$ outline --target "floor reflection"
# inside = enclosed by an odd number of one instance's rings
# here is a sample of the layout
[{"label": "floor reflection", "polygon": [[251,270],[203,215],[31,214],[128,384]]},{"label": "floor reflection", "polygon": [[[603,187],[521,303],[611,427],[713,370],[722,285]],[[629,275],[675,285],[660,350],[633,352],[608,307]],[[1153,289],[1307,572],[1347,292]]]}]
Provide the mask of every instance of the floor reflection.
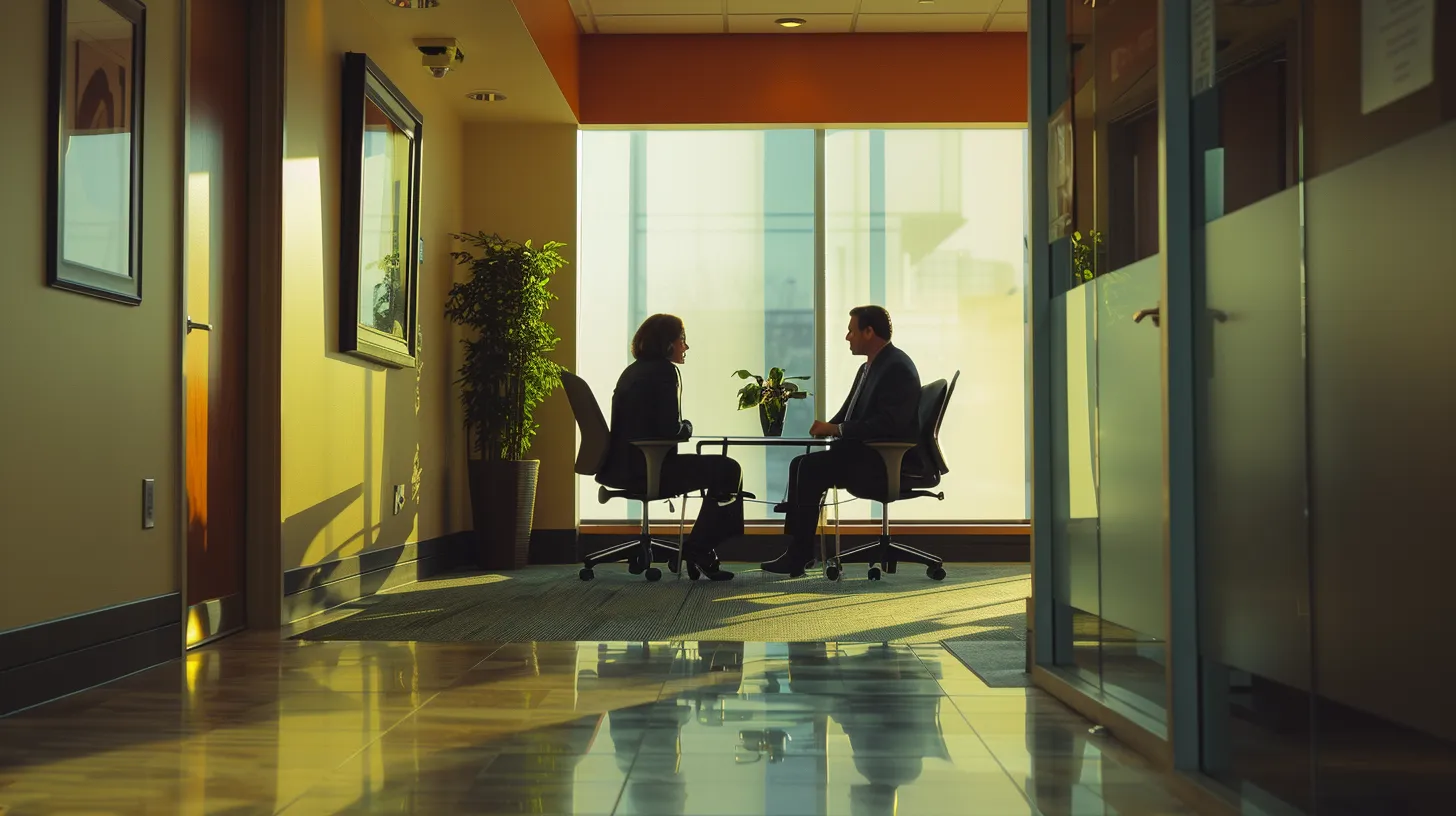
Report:
[{"label": "floor reflection", "polygon": [[757,814],[772,816],[992,814],[1185,813],[1163,790],[1154,774],[1109,738],[1087,736],[1088,723],[1035,689],[989,687],[938,645],[712,642],[451,644],[283,643],[249,636],[220,643],[181,662],[0,722],[0,811],[30,812],[312,813]]}]

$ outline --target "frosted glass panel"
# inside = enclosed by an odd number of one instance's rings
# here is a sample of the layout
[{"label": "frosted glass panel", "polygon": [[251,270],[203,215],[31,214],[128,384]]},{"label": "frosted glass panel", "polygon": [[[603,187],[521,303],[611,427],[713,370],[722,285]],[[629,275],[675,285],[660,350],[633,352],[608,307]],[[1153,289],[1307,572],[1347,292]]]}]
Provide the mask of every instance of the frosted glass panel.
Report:
[{"label": "frosted glass panel", "polygon": [[1065,399],[1054,400],[1054,484],[1053,539],[1056,552],[1054,559],[1058,602],[1092,613],[1100,612],[1098,577],[1098,519],[1096,441],[1097,378],[1095,284],[1070,290],[1053,301],[1053,320],[1065,327],[1065,356],[1064,377]]},{"label": "frosted glass panel", "polygon": [[1158,255],[1097,278],[1098,404],[1101,505],[1102,616],[1105,620],[1160,639],[1166,638],[1165,561],[1163,542],[1163,440],[1160,331],[1149,318],[1135,324],[1135,312],[1158,305],[1162,287]]},{"label": "frosted glass panel", "polygon": [[1196,431],[1198,467],[1200,640],[1205,657],[1307,691],[1309,687],[1308,535],[1304,516],[1306,448],[1299,190],[1290,189],[1207,224],[1206,314],[1200,327],[1201,377]]},{"label": "frosted glass panel", "polygon": [[[1451,585],[1455,564],[1449,507],[1456,441],[1450,425],[1456,411],[1456,323],[1450,315],[1456,292],[1451,256],[1451,213],[1456,212],[1456,122],[1311,180],[1306,187],[1307,233],[1312,556],[1317,692],[1328,699],[1449,741],[1456,741],[1456,706],[1429,704],[1449,692],[1449,661],[1424,671],[1401,672],[1398,688],[1392,690],[1392,667],[1426,664],[1420,656],[1446,652],[1450,631]],[[1351,637],[1352,632],[1379,632],[1379,637]]]}]

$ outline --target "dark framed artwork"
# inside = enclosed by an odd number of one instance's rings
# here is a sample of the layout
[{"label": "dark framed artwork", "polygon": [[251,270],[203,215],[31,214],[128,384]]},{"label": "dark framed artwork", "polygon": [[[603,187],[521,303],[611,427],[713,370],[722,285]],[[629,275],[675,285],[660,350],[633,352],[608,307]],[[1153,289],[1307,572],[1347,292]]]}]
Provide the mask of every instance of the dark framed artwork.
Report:
[{"label": "dark framed artwork", "polygon": [[340,305],[339,310],[341,350],[391,367],[403,368],[416,366],[417,342],[416,323],[422,115],[366,55],[352,52],[343,55],[341,152],[344,158],[341,181]]},{"label": "dark framed artwork", "polygon": [[50,0],[49,87],[49,141],[47,237],[47,283],[52,286],[136,306],[142,299],[141,239],[143,102],[146,12],[140,0]]}]

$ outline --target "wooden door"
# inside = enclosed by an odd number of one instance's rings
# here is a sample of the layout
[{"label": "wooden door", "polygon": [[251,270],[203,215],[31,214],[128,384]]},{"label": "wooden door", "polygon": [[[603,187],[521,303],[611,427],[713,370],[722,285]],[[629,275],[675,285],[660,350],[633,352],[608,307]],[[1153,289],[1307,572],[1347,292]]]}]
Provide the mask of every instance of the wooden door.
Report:
[{"label": "wooden door", "polygon": [[189,647],[241,629],[245,618],[245,414],[248,246],[249,97],[248,0],[208,0],[190,3],[190,36],[185,297],[188,327],[184,347],[185,456],[187,523],[186,561],[187,643]]}]

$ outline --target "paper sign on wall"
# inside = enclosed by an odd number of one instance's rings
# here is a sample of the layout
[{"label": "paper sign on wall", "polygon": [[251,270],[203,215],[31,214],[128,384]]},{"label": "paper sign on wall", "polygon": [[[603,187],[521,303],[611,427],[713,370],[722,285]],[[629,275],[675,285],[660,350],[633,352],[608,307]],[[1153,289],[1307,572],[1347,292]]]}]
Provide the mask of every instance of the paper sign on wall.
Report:
[{"label": "paper sign on wall", "polygon": [[1190,11],[1191,85],[1191,94],[1195,96],[1214,87],[1216,68],[1216,15],[1214,0],[1192,0]]},{"label": "paper sign on wall", "polygon": [[1368,114],[1418,91],[1434,81],[1434,52],[1435,0],[1363,0],[1361,14],[1362,114]]}]

